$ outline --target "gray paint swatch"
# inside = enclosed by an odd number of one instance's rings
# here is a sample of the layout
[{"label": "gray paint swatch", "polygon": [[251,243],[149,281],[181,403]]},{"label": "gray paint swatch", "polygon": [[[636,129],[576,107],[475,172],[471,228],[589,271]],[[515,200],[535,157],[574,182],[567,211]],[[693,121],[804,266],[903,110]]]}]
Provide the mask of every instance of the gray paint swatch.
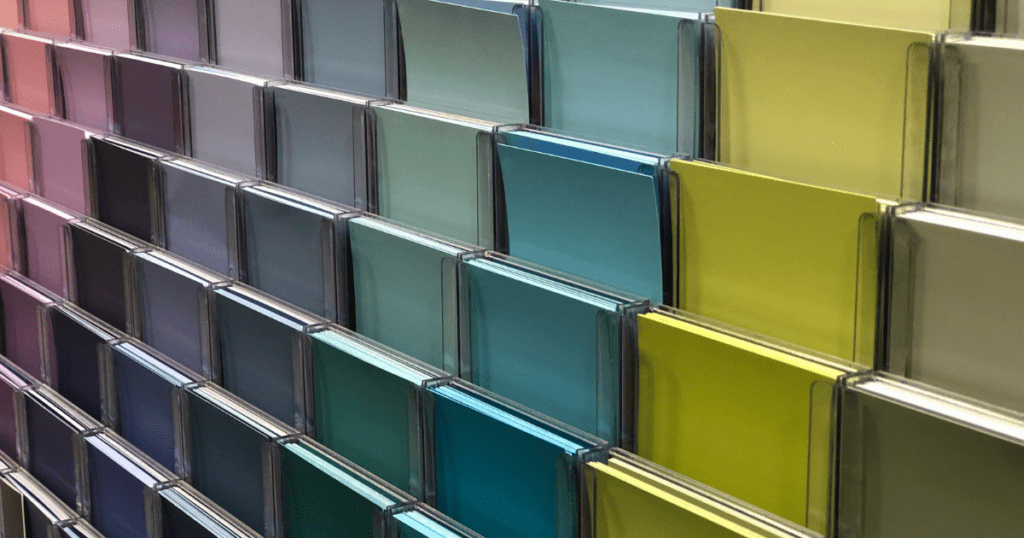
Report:
[{"label": "gray paint swatch", "polygon": [[397,77],[397,65],[388,60],[390,25],[388,21],[389,0],[353,0],[342,3],[334,0],[298,0],[302,57],[302,78],[306,81],[376,97],[398,97],[392,92],[389,96],[387,80],[389,70]]},{"label": "gray paint swatch", "polygon": [[282,14],[291,12],[290,2],[274,1],[253,2],[245,0],[216,0],[212,3],[214,32],[216,39],[216,63],[222,67],[272,78],[280,78],[291,73],[285,73],[285,55],[290,53],[291,45],[285,43],[283,37],[291,34],[285,33],[284,24],[290,24],[290,20],[282,21]]},{"label": "gray paint swatch", "polygon": [[214,271],[234,277],[238,276],[236,261],[232,257],[235,220],[229,217],[227,206],[234,203],[234,188],[242,180],[206,168],[197,163],[181,160],[171,162],[161,162],[164,206],[163,211],[166,247],[170,251]]},{"label": "gray paint swatch", "polygon": [[145,51],[187,61],[200,61],[204,55],[201,48],[200,32],[206,32],[205,28],[200,28],[200,3],[193,0],[143,0],[137,3],[137,15],[144,33]]},{"label": "gray paint swatch", "polygon": [[189,83],[190,127],[192,138],[192,156],[196,159],[246,175],[257,176],[262,166],[257,162],[261,155],[256,144],[262,143],[262,132],[258,132],[256,120],[255,92],[265,84],[264,80],[251,77],[245,77],[205,67],[194,67],[185,70]]},{"label": "gray paint swatch", "polygon": [[354,116],[361,118],[361,107],[368,100],[298,84],[286,84],[271,88],[274,105],[274,121],[276,160],[275,181],[280,184],[339,203],[363,209],[367,208],[367,189],[365,173],[365,153],[355,153],[364,147],[365,128],[362,124],[354,125]]}]

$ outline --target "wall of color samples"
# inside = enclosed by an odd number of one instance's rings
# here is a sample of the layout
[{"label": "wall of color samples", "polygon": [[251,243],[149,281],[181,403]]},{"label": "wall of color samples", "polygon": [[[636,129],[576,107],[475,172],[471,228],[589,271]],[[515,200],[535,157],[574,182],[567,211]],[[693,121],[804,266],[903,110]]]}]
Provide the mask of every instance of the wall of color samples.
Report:
[{"label": "wall of color samples", "polygon": [[1013,534],[1019,528],[1022,438],[1017,342],[1020,211],[1016,82],[1020,37],[979,32],[1018,31],[1018,0],[838,4],[830,0],[502,2],[488,0],[218,1],[29,0],[0,6],[4,106],[0,114],[0,407],[0,535],[15,536],[286,538],[296,536],[582,538],[670,535],[829,538]]}]

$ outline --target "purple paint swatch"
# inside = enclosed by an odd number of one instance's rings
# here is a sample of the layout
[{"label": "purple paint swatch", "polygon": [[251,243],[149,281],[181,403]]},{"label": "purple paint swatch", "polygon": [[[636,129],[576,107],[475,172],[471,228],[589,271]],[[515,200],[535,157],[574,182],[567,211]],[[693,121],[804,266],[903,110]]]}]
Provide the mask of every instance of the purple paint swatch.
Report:
[{"label": "purple paint swatch", "polygon": [[17,438],[16,440],[17,423],[14,402],[14,393],[28,385],[30,381],[25,373],[6,359],[0,358],[0,449],[10,457],[16,457]]},{"label": "purple paint swatch", "polygon": [[22,235],[23,225],[21,214],[20,194],[10,189],[0,187],[0,267],[6,268],[19,273],[24,265],[23,250],[20,239]]},{"label": "purple paint swatch", "polygon": [[119,54],[115,56],[118,73],[115,100],[117,104],[117,116],[121,134],[133,140],[172,152],[183,153],[183,147],[180,92],[179,84],[181,65],[135,54]]},{"label": "purple paint swatch", "polygon": [[34,389],[24,394],[26,435],[29,449],[27,468],[34,477],[66,504],[74,506],[76,493],[74,467],[73,436],[81,431],[80,425],[71,423],[64,419],[66,411],[62,409],[61,404],[48,398],[44,391]]},{"label": "purple paint swatch", "polygon": [[54,303],[54,298],[47,295],[44,290],[36,287],[19,275],[9,274],[0,276],[0,302],[2,302],[4,333],[4,355],[13,362],[38,379],[42,379],[42,365],[39,342],[39,308]]},{"label": "purple paint swatch", "polygon": [[103,434],[87,436],[88,478],[88,492],[91,508],[90,521],[96,529],[106,536],[115,536],[119,538],[148,538],[146,522],[144,491],[172,478],[151,473],[141,466],[129,447]]},{"label": "purple paint swatch", "polygon": [[102,402],[100,389],[99,346],[117,337],[112,328],[73,305],[66,303],[48,309],[45,319],[48,328],[47,357],[50,371],[51,383],[61,395],[94,419],[101,420]]},{"label": "purple paint swatch", "polygon": [[73,214],[68,213],[55,206],[37,198],[27,198],[22,201],[22,208],[25,226],[25,240],[26,266],[23,272],[28,278],[60,297],[66,297],[64,277],[64,263],[63,226],[76,218]]},{"label": "purple paint swatch", "polygon": [[143,0],[138,3],[144,34],[144,50],[149,52],[187,61],[200,61],[203,55],[201,51],[199,3],[194,0]]},{"label": "purple paint swatch", "polygon": [[150,202],[151,174],[155,173],[156,162],[160,155],[156,152],[124,140],[112,138],[96,138],[92,143],[96,214],[97,219],[135,237],[144,241],[153,241],[153,232]]},{"label": "purple paint swatch", "polygon": [[35,126],[34,134],[35,184],[37,193],[47,199],[79,213],[88,215],[90,206],[88,187],[87,140],[91,133],[75,125],[48,117],[37,117],[33,119]]},{"label": "purple paint swatch", "polygon": [[66,119],[102,133],[110,130],[113,115],[111,89],[113,57],[112,53],[106,50],[72,43],[63,43],[55,45],[56,64],[59,75]]},{"label": "purple paint swatch", "polygon": [[66,227],[71,247],[71,256],[72,265],[69,269],[74,291],[72,298],[80,307],[121,331],[126,329],[126,303],[124,279],[124,257],[132,249],[141,246],[126,236],[118,236],[91,222],[72,222]]},{"label": "purple paint swatch", "polygon": [[84,36],[85,40],[102,46],[124,50],[132,47],[131,27],[134,23],[130,6],[131,0],[81,0]]}]

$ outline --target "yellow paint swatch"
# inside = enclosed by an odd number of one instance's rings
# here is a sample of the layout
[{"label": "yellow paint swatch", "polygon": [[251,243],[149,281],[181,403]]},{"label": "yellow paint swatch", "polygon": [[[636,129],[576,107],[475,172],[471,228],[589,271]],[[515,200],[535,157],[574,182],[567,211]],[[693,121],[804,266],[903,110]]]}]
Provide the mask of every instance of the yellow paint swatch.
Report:
[{"label": "yellow paint swatch", "polygon": [[713,164],[674,160],[669,165],[680,178],[680,291],[679,308],[820,352],[867,365],[873,365],[877,268],[877,232],[880,204],[875,198],[767,177]]},{"label": "yellow paint swatch", "polygon": [[721,34],[721,138],[720,161],[741,168],[828,187],[875,194],[888,198],[920,198],[925,170],[927,130],[927,93],[931,34],[755,12],[719,8],[714,11]]},{"label": "yellow paint swatch", "polygon": [[591,505],[590,514],[594,538],[635,538],[689,536],[705,538],[750,538],[799,536],[791,531],[786,532],[753,518],[745,511],[746,507],[707,491],[699,491],[687,484],[680,483],[668,473],[657,473],[649,463],[646,469],[637,468],[634,464],[613,454],[608,463],[589,463],[584,471]]},{"label": "yellow paint swatch", "polygon": [[972,0],[861,0],[857,1],[843,0],[760,0],[760,8],[763,12],[810,17],[855,23],[933,32],[949,29],[964,31],[970,30]]},{"label": "yellow paint swatch", "polygon": [[798,524],[823,532],[827,521],[831,460],[832,387],[838,377],[855,370],[843,364],[814,360],[705,327],[661,311],[639,316],[638,455]]}]

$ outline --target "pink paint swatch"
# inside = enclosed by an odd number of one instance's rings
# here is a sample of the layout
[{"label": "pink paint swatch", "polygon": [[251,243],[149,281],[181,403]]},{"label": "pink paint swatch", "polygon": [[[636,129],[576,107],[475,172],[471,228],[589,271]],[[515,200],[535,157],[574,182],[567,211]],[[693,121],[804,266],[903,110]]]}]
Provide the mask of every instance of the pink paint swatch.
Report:
[{"label": "pink paint swatch", "polygon": [[14,271],[20,271],[22,264],[22,258],[20,254],[20,244],[15,238],[19,237],[20,224],[21,220],[19,214],[20,206],[17,200],[20,194],[10,189],[0,187],[0,267]]},{"label": "pink paint swatch", "polygon": [[83,16],[83,33],[86,40],[95,44],[120,50],[126,50],[132,47],[130,24],[134,24],[129,6],[129,0],[81,0]]},{"label": "pink paint swatch", "polygon": [[21,33],[5,32],[3,36],[7,66],[8,85],[10,92],[10,100],[15,104],[41,114],[52,114],[56,112],[53,88],[52,41]]},{"label": "pink paint swatch", "polygon": [[31,146],[31,128],[32,116],[28,114],[6,107],[0,107],[0,181],[29,192],[33,192],[33,162]]},{"label": "pink paint swatch", "polygon": [[0,27],[12,29],[21,28],[23,23],[22,3],[17,0],[0,0]]},{"label": "pink paint swatch", "polygon": [[34,181],[36,193],[49,200],[76,212],[87,215],[90,211],[90,203],[88,189],[88,179],[86,141],[91,133],[80,127],[57,119],[38,117],[34,119]]},{"label": "pink paint swatch", "polygon": [[28,28],[34,31],[49,34],[60,37],[71,37],[77,35],[75,22],[73,3],[68,0],[26,0],[25,11],[25,21]]},{"label": "pink paint swatch", "polygon": [[26,265],[24,273],[27,277],[56,295],[66,297],[64,278],[64,263],[63,226],[77,217],[39,198],[29,197],[22,200],[21,206],[24,217]]},{"label": "pink paint swatch", "polygon": [[57,43],[55,47],[56,69],[58,70],[64,107],[64,117],[68,120],[102,133],[110,131],[112,115],[112,104],[111,87],[113,55],[109,50],[72,43]]}]

